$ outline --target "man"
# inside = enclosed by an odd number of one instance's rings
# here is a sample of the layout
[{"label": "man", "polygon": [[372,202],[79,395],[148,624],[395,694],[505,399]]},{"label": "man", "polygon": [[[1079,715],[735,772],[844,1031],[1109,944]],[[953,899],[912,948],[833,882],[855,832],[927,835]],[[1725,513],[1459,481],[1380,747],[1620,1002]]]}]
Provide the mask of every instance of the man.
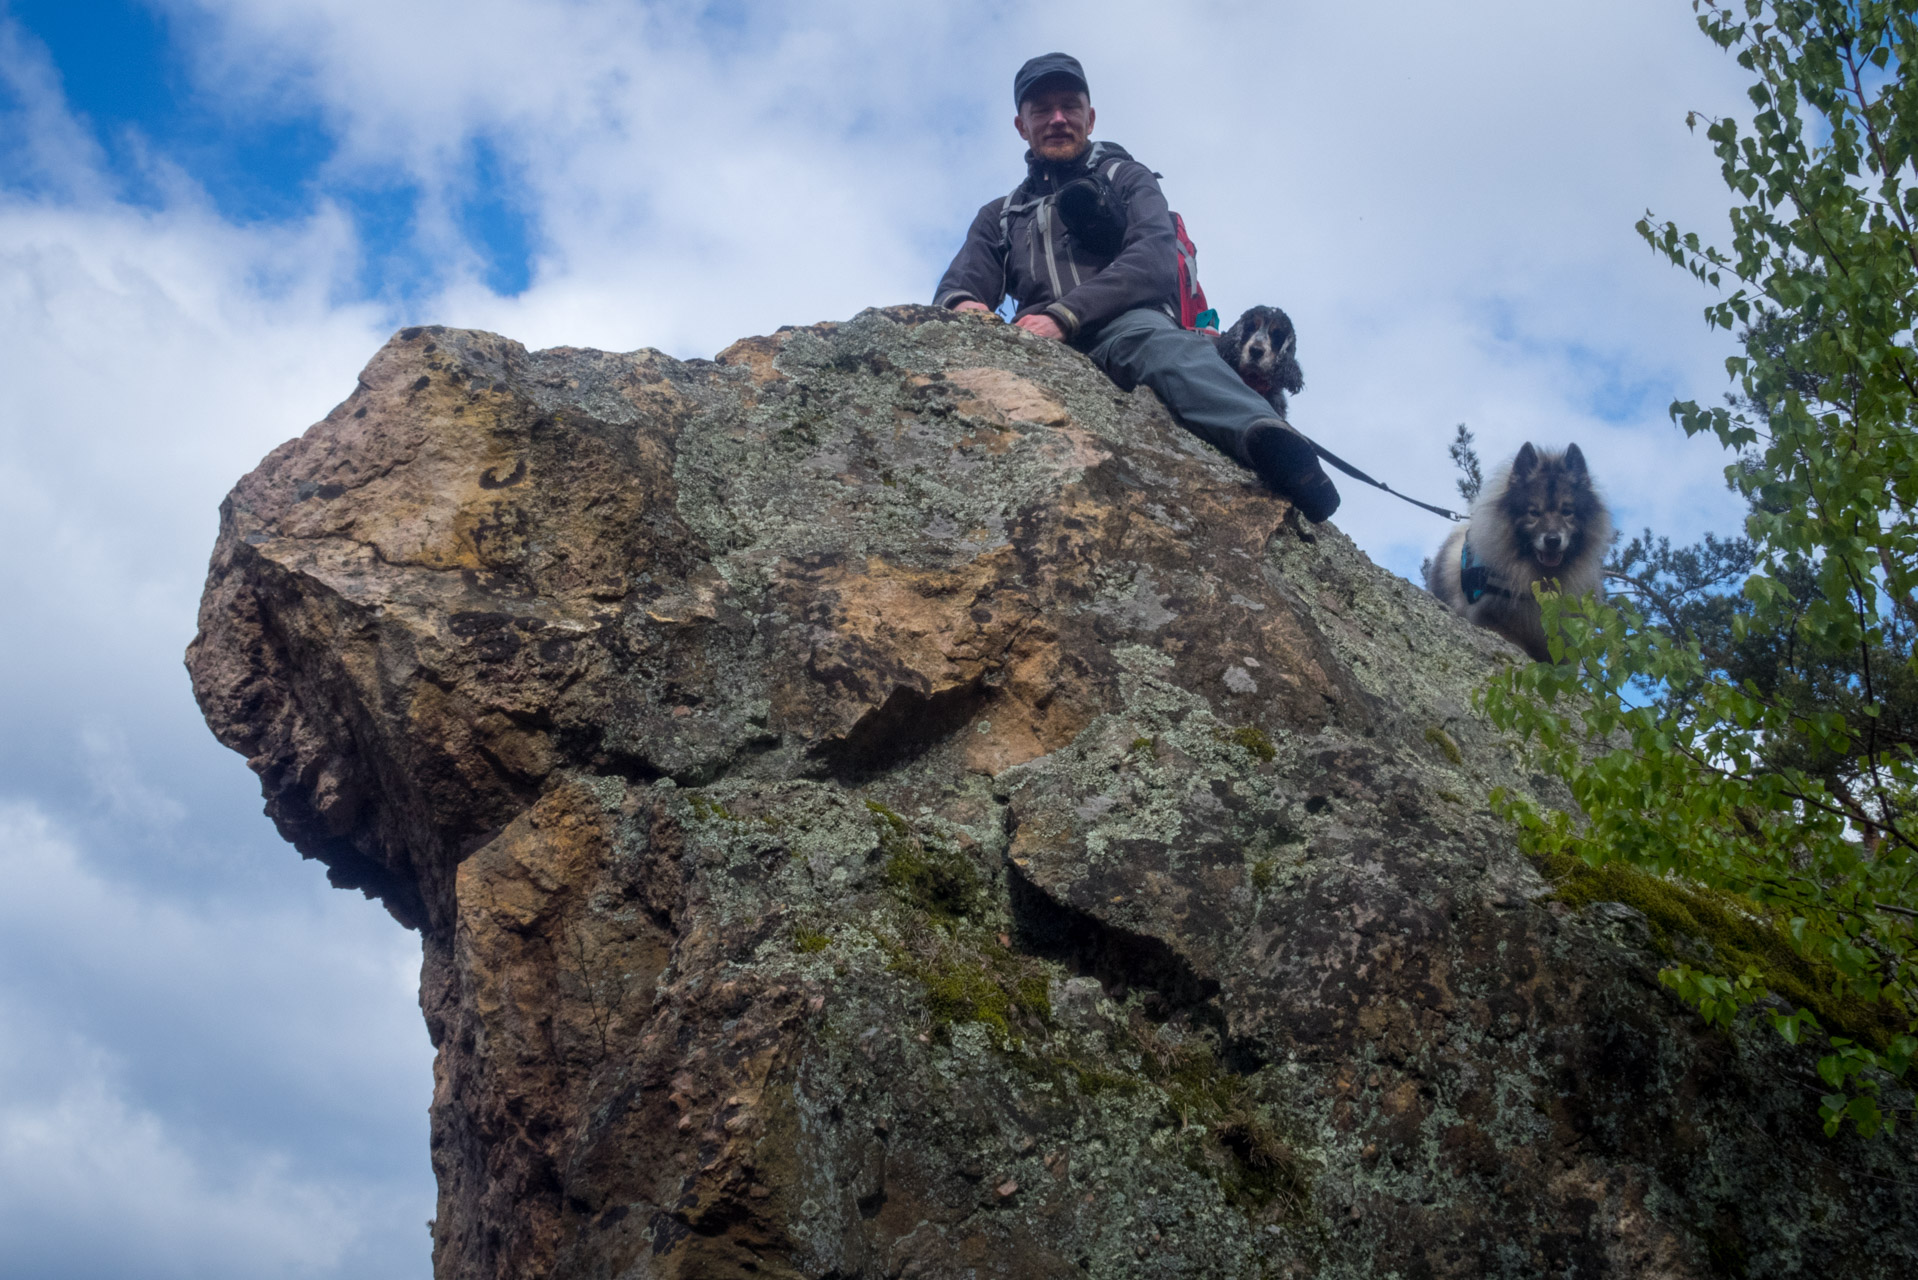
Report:
[{"label": "man", "polygon": [[[1008,294],[1018,301],[1015,325],[1043,338],[1068,342],[1086,353],[1124,390],[1142,383],[1156,391],[1186,427],[1256,473],[1314,522],[1329,518],[1341,500],[1309,441],[1274,414],[1270,403],[1243,383],[1217,354],[1210,339],[1179,324],[1176,240],[1169,209],[1153,173],[1113,143],[1089,141],[1096,117],[1081,64],[1063,53],[1030,59],[1015,76],[1016,131],[1028,143],[1026,180],[1010,195],[983,205],[935,294],[936,305],[967,311],[991,312]],[[1104,220],[1082,212],[1090,206],[1108,211]]]}]

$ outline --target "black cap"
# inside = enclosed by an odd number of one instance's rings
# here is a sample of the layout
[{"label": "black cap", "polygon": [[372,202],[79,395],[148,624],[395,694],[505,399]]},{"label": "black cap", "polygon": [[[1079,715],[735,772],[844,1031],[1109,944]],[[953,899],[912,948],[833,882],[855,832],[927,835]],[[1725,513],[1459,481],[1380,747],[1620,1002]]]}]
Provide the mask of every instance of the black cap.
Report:
[{"label": "black cap", "polygon": [[1014,78],[1015,108],[1019,108],[1032,94],[1041,81],[1055,79],[1067,79],[1089,95],[1089,88],[1081,65],[1077,59],[1063,53],[1054,52],[1032,58],[1023,65]]}]

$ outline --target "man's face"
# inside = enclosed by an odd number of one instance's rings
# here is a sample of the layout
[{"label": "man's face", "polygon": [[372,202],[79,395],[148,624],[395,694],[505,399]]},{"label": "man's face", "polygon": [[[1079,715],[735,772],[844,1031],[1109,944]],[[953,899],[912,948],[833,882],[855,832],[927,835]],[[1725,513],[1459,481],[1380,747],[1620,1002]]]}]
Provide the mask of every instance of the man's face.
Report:
[{"label": "man's face", "polygon": [[1050,161],[1064,161],[1074,159],[1086,148],[1096,115],[1085,92],[1069,85],[1041,86],[1020,107],[1015,123],[1018,133],[1038,156]]}]

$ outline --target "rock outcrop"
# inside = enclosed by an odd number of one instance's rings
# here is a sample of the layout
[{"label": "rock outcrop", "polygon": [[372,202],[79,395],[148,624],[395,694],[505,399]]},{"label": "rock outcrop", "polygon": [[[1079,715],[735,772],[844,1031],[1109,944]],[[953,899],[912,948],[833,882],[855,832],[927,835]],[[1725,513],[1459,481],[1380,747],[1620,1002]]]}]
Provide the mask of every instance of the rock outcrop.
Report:
[{"label": "rock outcrop", "polygon": [[374,358],[350,399],[240,482],[227,502],[189,667],[209,724],[254,767],[285,837],[423,934],[422,1005],[438,1054],[432,1109],[439,1277],[1318,1276],[1906,1276],[1918,1271],[1910,1143],[1823,1137],[1807,1062],[1766,1037],[1708,1030],[1658,986],[1644,918],[1622,904],[1568,905],[1485,806],[1489,788],[1539,786],[1470,713],[1470,690],[1513,652],[1367,561],[1336,529],[1310,526],[1175,424],[1150,392],[1121,393],[1078,354],[981,319],[902,307],[738,343],[713,362],[523,347],[486,333],[408,328]]}]

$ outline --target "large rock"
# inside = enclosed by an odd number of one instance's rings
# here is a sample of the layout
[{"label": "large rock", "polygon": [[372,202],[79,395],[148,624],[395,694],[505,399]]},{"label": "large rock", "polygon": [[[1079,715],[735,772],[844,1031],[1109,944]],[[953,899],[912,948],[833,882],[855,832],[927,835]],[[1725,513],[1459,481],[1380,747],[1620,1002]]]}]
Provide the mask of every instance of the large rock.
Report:
[{"label": "large rock", "polygon": [[1150,392],[1121,393],[1077,353],[980,319],[903,307],[739,343],[712,362],[523,347],[486,333],[409,328],[376,356],[348,401],[241,481],[227,503],[189,668],[211,726],[255,768],[282,833],[424,936],[422,1003],[438,1056],[432,1117],[439,1277],[948,1276],[1906,1276],[1918,1268],[1909,1146],[1822,1136],[1806,1062],[1762,1037],[1708,1031],[1660,989],[1636,914],[1616,903],[1569,910],[1485,806],[1490,787],[1534,785],[1470,713],[1470,690],[1513,652],[1371,564],[1334,528],[1310,526],[1175,424]]}]

